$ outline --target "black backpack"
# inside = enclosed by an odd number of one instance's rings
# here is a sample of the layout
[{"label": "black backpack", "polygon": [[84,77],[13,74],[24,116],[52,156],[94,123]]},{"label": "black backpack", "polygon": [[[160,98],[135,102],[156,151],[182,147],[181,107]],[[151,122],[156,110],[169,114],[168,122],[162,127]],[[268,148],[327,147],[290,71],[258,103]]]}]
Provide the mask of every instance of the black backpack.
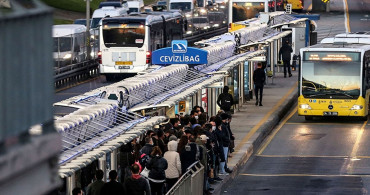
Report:
[{"label": "black backpack", "polygon": [[232,96],[229,94],[223,94],[221,101],[221,106],[222,104],[223,109],[225,109],[229,110],[231,108],[232,104],[231,101],[232,103]]},{"label": "black backpack", "polygon": [[147,163],[148,163],[151,158],[149,157],[151,156],[144,153],[142,154],[141,154],[139,162],[143,169],[145,168]]}]

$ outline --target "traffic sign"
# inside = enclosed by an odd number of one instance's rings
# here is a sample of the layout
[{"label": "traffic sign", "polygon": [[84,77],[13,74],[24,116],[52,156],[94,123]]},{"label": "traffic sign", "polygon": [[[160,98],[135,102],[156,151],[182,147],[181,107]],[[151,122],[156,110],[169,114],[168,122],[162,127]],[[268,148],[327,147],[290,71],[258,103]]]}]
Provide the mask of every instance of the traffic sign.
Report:
[{"label": "traffic sign", "polygon": [[188,47],[188,43],[187,40],[173,40],[172,43],[172,47],[163,48],[155,51],[152,54],[152,64],[160,65],[181,64],[206,64],[208,63],[207,58],[208,51],[200,49],[191,47]]}]

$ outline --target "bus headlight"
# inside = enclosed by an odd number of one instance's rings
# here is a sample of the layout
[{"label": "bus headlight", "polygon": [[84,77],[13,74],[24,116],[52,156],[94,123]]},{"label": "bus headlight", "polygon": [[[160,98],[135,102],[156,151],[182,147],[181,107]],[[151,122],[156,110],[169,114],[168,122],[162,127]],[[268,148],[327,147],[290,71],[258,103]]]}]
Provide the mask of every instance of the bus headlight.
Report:
[{"label": "bus headlight", "polygon": [[301,104],[300,103],[299,108],[303,109],[307,109],[311,110],[312,108],[307,104]]},{"label": "bus headlight", "polygon": [[63,58],[64,59],[70,59],[72,56],[72,54],[68,53],[70,54],[66,54]]},{"label": "bus headlight", "polygon": [[349,110],[360,110],[364,107],[361,105],[353,105],[351,109]]}]

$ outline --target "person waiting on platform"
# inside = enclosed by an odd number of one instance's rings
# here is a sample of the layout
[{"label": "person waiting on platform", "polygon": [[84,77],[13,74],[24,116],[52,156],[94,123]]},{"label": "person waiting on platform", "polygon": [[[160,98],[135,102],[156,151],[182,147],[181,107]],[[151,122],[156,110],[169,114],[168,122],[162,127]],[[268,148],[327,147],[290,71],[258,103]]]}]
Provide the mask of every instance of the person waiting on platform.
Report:
[{"label": "person waiting on platform", "polygon": [[77,187],[72,190],[72,195],[83,195],[83,192],[81,188]]},{"label": "person waiting on platform", "polygon": [[290,67],[291,53],[293,52],[292,48],[289,44],[289,41],[285,41],[279,51],[279,57],[280,61],[281,59],[283,60],[284,68],[284,77],[286,78],[287,68],[288,70],[289,77],[291,77],[292,76]]},{"label": "person waiting on platform", "polygon": [[139,195],[144,195],[142,194],[151,195],[150,186],[147,180],[146,179],[141,177],[139,173],[140,172],[140,168],[137,164],[133,164],[130,168],[132,174],[131,177],[126,178],[124,184],[126,194]]},{"label": "person waiting on platform", "polygon": [[97,180],[87,186],[87,195],[100,195],[102,187],[104,186],[105,182],[103,181],[104,173],[103,171],[99,169],[99,170],[96,171],[95,178]]},{"label": "person waiting on platform", "polygon": [[[253,79],[255,86],[255,91],[256,101],[255,105],[263,106],[262,104],[263,90],[265,79],[265,73],[262,67],[262,64],[260,63],[257,64],[257,68],[254,72],[253,75]],[[259,93],[259,97],[258,99],[258,95]],[[290,68],[289,71],[290,73]]]},{"label": "person waiting on platform", "polygon": [[217,105],[223,110],[228,113],[230,113],[232,105],[234,104],[233,100],[233,96],[227,91],[229,91],[229,87],[228,86],[224,86],[223,91],[218,97],[217,101]]}]

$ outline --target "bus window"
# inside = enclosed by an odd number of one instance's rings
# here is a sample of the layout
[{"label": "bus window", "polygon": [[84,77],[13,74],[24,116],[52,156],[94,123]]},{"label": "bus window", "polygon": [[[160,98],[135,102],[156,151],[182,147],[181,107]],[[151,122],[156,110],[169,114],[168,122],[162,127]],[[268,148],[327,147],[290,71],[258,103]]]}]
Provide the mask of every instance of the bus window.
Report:
[{"label": "bus window", "polygon": [[71,51],[72,47],[71,42],[72,44],[72,38],[70,37],[59,37],[57,38],[53,38],[54,40],[54,52],[58,52],[58,48],[59,50],[59,52],[64,52]]},{"label": "bus window", "polygon": [[106,47],[142,47],[144,43],[145,33],[145,28],[144,21],[141,22],[137,21],[104,21],[103,24],[103,41]]},{"label": "bus window", "polygon": [[171,3],[170,7],[171,5],[170,9],[181,9],[183,11],[191,11],[191,3],[189,2],[179,2],[177,3]]}]

